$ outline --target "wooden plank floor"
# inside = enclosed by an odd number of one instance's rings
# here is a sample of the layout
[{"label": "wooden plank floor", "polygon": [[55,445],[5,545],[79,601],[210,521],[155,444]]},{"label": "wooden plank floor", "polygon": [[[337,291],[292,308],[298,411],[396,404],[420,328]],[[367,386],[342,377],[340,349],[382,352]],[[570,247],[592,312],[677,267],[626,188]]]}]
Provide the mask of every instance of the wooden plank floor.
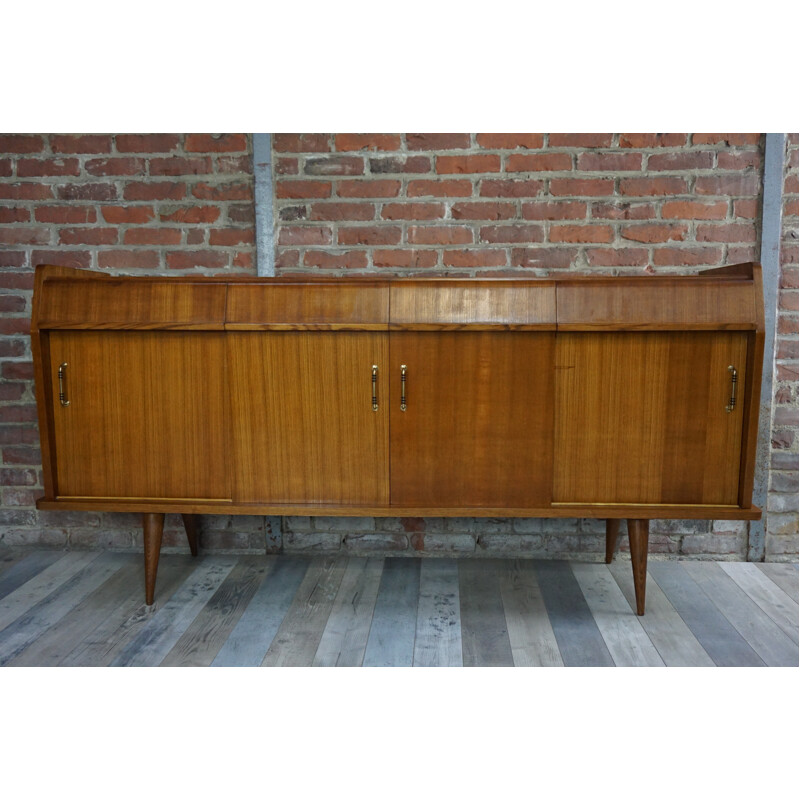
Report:
[{"label": "wooden plank floor", "polygon": [[194,559],[187,555],[162,555],[153,607],[145,607],[142,558],[133,554],[41,551],[8,547],[0,551],[0,666],[723,666],[798,666],[797,565],[652,561],[649,567],[646,617],[636,617],[630,563],[621,561],[610,565],[560,561],[204,555]]}]

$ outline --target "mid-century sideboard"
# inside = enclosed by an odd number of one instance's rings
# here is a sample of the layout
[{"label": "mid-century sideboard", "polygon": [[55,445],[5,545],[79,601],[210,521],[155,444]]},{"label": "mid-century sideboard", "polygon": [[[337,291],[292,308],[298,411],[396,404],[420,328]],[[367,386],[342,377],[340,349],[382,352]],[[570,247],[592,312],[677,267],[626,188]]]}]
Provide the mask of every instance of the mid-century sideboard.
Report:
[{"label": "mid-century sideboard", "polygon": [[192,553],[197,551],[197,514],[586,517],[606,519],[607,561],[613,556],[620,520],[627,519],[638,614],[644,614],[649,519],[759,519],[761,510],[751,505],[764,334],[760,265],[743,264],[685,276],[452,279],[181,277],[121,277],[54,266],[37,267],[31,324],[45,491],[38,508],[143,512],[146,602],[152,604],[165,513],[182,513]]}]

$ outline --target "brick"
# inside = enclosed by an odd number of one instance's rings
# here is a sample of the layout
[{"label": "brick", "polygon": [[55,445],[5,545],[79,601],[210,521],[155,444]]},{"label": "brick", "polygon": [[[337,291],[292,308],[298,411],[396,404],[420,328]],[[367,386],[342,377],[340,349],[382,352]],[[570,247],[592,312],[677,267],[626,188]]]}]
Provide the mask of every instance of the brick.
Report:
[{"label": "brick", "polygon": [[[25,388],[24,384],[18,383],[0,383],[0,401],[6,402],[10,401],[17,402],[21,400],[24,393]],[[0,307],[2,307],[2,298],[0,298]]]},{"label": "brick", "polygon": [[620,230],[620,234],[623,239],[649,243],[661,243],[669,241],[680,241],[684,240],[688,232],[688,225],[653,224],[649,225],[621,226]]},{"label": "brick", "polygon": [[788,288],[795,289],[800,288],[798,281],[798,269],[794,268],[784,267],[781,269],[780,286],[782,288]]},{"label": "brick", "polygon": [[624,195],[647,196],[658,196],[682,194],[688,192],[687,178],[677,177],[662,177],[660,178],[624,178],[620,180],[620,194]]},{"label": "brick", "polygon": [[243,252],[239,251],[234,256],[232,264],[234,268],[240,268],[249,271],[255,271],[254,252]]},{"label": "brick", "polygon": [[39,206],[34,211],[37,222],[50,223],[71,224],[92,223],[96,222],[97,218],[95,207],[91,206],[70,205],[66,206]]},{"label": "brick", "polygon": [[[5,272],[0,272],[0,288],[5,289],[18,289],[33,290],[34,274],[31,269],[30,271]],[[0,251],[0,259],[4,255],[9,255],[20,256],[20,264],[8,264],[8,266],[21,268],[24,261],[24,254]],[[36,262],[32,260],[33,267],[40,262]]]},{"label": "brick", "polygon": [[758,200],[749,198],[747,199],[740,199],[734,200],[733,206],[734,212],[734,216],[738,218],[756,219],[760,211]]},{"label": "brick", "polygon": [[770,477],[770,491],[785,492],[792,492],[797,493],[798,489],[798,471],[790,472],[771,472]]},{"label": "brick", "polygon": [[251,175],[253,171],[252,157],[250,153],[245,155],[222,155],[217,157],[217,172],[221,174],[244,173]]},{"label": "brick", "polygon": [[798,311],[798,293],[793,291],[781,290],[779,293],[779,303],[778,308],[781,310]]},{"label": "brick", "polygon": [[684,146],[687,141],[687,133],[628,133],[619,135],[619,146],[623,148],[648,148],[661,147]]},{"label": "brick", "polygon": [[35,486],[37,482],[36,470],[30,469],[9,468],[7,469],[0,469],[0,485],[5,486]]},{"label": "brick", "polygon": [[291,221],[304,220],[308,218],[308,208],[304,205],[300,205],[296,206],[287,206],[279,210],[279,219],[282,221]]},{"label": "brick", "polygon": [[52,186],[43,184],[38,183],[20,183],[16,184],[0,183],[0,200],[44,200],[53,198]]},{"label": "brick", "polygon": [[641,171],[642,167],[643,157],[641,153],[618,152],[604,153],[598,153],[584,152],[577,155],[577,169],[584,171],[612,171],[616,172],[627,171]]},{"label": "brick", "polygon": [[50,228],[9,227],[7,228],[0,228],[0,246],[15,245],[24,245],[47,244],[50,240]]},{"label": "brick", "polygon": [[695,237],[697,241],[720,242],[755,242],[757,232],[755,226],[751,224],[741,223],[728,223],[720,225],[698,225],[696,231]]},{"label": "brick", "polygon": [[656,215],[656,206],[650,203],[641,203],[621,202],[617,203],[609,202],[592,204],[592,218],[597,219],[626,220],[632,220],[655,219]]},{"label": "brick", "polygon": [[5,338],[0,341],[0,357],[19,357],[25,355],[25,343],[21,340]]},{"label": "brick", "polygon": [[82,228],[64,228],[59,231],[59,243],[66,245],[109,245],[117,243],[118,233],[117,228],[84,227]]},{"label": "brick", "polygon": [[0,295],[0,312],[5,313],[20,313],[25,311],[26,305],[25,298],[17,295]]},{"label": "brick", "polygon": [[36,466],[41,465],[41,450],[37,447],[22,446],[20,447],[3,447],[3,464],[30,465]]},{"label": "brick", "polygon": [[[28,405],[4,405],[0,406],[0,422],[5,423],[16,423],[35,422],[37,418],[36,406],[32,404]],[[0,324],[10,321],[6,318],[5,320],[0,320]],[[30,326],[29,320],[22,320],[28,322],[28,329]]]},{"label": "brick", "polygon": [[475,549],[475,536],[470,533],[442,533],[416,532],[411,534],[410,541],[412,547],[419,552],[446,553],[473,553]]},{"label": "brick", "polygon": [[[7,362],[3,364],[2,371],[3,378],[7,380],[33,380],[34,374],[33,363],[29,361],[24,362]],[[24,302],[23,298],[15,297],[11,299],[23,300],[23,309],[24,307]]]},{"label": "brick", "polygon": [[332,187],[331,183],[320,181],[282,180],[277,182],[277,186],[276,197],[281,199],[327,198],[331,195]]},{"label": "brick", "polygon": [[397,196],[400,191],[401,185],[400,181],[394,180],[344,180],[338,183],[337,192],[340,197],[357,198],[370,198],[393,197]]},{"label": "brick", "polygon": [[79,160],[75,158],[44,158],[42,159],[19,159],[17,165],[17,176],[21,178],[36,177],[71,176],[78,176],[80,172]]},{"label": "brick", "polygon": [[479,194],[483,197],[534,197],[542,193],[544,189],[544,182],[535,180],[497,179],[499,180],[481,180],[480,185]]},{"label": "brick", "polygon": [[727,215],[728,205],[726,201],[716,201],[681,200],[664,202],[661,211],[662,218],[689,219],[725,219]]},{"label": "brick", "polygon": [[513,248],[511,254],[511,266],[525,268],[554,269],[568,269],[577,257],[579,251],[575,248],[534,247],[536,248]]},{"label": "brick", "polygon": [[713,169],[714,161],[714,154],[710,151],[693,152],[686,152],[653,154],[647,158],[647,171],[671,171]]},{"label": "brick", "polygon": [[364,172],[364,163],[363,158],[354,156],[342,156],[328,156],[316,158],[310,158],[306,159],[304,167],[304,173],[308,175],[324,175],[343,176],[362,175]]},{"label": "brick", "polygon": [[436,156],[436,172],[440,174],[456,174],[501,172],[501,159],[499,155],[489,154],[480,155]]},{"label": "brick", "polygon": [[332,232],[330,228],[326,227],[282,227],[279,233],[278,243],[281,245],[315,245],[330,244],[332,240]]},{"label": "brick", "polygon": [[154,217],[154,210],[152,206],[102,206],[101,212],[106,222],[112,224],[144,224],[151,221]]},{"label": "brick", "polygon": [[13,506],[32,507],[37,499],[42,493],[38,490],[34,490],[14,488],[8,488],[3,490],[2,495],[2,501],[4,506]]},{"label": "brick", "polygon": [[224,252],[214,251],[174,251],[168,253],[166,259],[166,264],[169,269],[191,269],[196,267],[200,267],[210,269],[222,269],[228,265],[228,254]]},{"label": "brick", "polygon": [[542,226],[538,225],[503,225],[499,226],[485,226],[480,228],[480,241],[490,243],[532,243],[544,241],[544,231]]},{"label": "brick", "polygon": [[542,536],[534,534],[485,533],[478,536],[477,545],[480,550],[492,552],[511,553],[527,553],[544,551],[544,540]]},{"label": "brick", "polygon": [[646,267],[649,262],[649,254],[647,250],[642,248],[598,248],[586,250],[586,256],[590,266],[595,267]]},{"label": "brick", "polygon": [[408,549],[408,539],[405,534],[397,533],[361,533],[359,534],[346,534],[343,539],[343,545],[346,549],[355,553],[377,553],[389,551],[402,551]]},{"label": "brick", "polygon": [[653,253],[653,263],[657,266],[713,266],[722,264],[723,250],[719,247],[689,247],[685,248],[665,248],[655,249]]},{"label": "brick", "polygon": [[26,444],[36,444],[39,440],[39,434],[37,428],[33,425],[9,424],[0,425],[0,444],[6,445],[9,444],[17,445]]},{"label": "brick", "polygon": [[154,270],[158,268],[160,263],[158,252],[138,250],[114,250],[112,251],[102,251],[97,254],[98,265],[101,269],[122,270],[137,270],[141,269]]},{"label": "brick", "polygon": [[126,201],[182,200],[186,194],[186,184],[178,182],[157,181],[155,182],[137,182],[127,183],[124,188],[123,196]]},{"label": "brick", "polygon": [[175,245],[181,243],[181,230],[173,228],[156,228],[138,227],[127,230],[124,234],[123,240],[125,245]]},{"label": "brick", "polygon": [[[798,409],[795,407],[779,407],[774,409],[772,424],[774,428],[783,427],[798,427]],[[797,359],[797,344],[795,341],[795,353],[794,358]]]},{"label": "brick", "polygon": [[467,133],[407,133],[405,136],[407,146],[409,150],[437,150],[466,149],[470,147],[470,135]]},{"label": "brick", "polygon": [[149,171],[152,176],[175,176],[199,174],[207,174],[213,172],[213,166],[210,157],[187,157],[174,156],[165,158],[151,158],[149,162]]},{"label": "brick", "polygon": [[761,161],[761,154],[757,151],[742,151],[740,152],[719,152],[717,162],[720,169],[742,170],[748,168],[756,168],[760,167]]},{"label": "brick", "polygon": [[[63,184],[56,187],[56,194],[59,200],[76,200],[109,201],[117,200],[118,196],[116,186],[111,183],[75,183],[73,184]],[[135,198],[126,198],[127,199],[137,199]]]},{"label": "brick", "polygon": [[473,232],[468,228],[457,226],[410,226],[407,233],[408,243],[413,244],[442,245],[455,244],[473,244]]},{"label": "brick", "polygon": [[251,183],[243,181],[230,182],[217,184],[201,183],[196,184],[191,188],[191,193],[193,197],[204,200],[220,201],[237,200],[253,200],[253,188]]},{"label": "brick", "polygon": [[283,535],[284,552],[335,552],[339,550],[341,546],[342,535],[338,533],[330,533],[308,532],[295,533],[290,531]]},{"label": "brick", "polygon": [[407,188],[407,195],[410,197],[430,196],[435,197],[469,197],[472,193],[472,183],[468,180],[448,180],[415,180],[409,181]]},{"label": "brick", "polygon": [[329,134],[274,134],[272,138],[273,142],[273,149],[278,152],[329,152],[331,149]]},{"label": "brick", "polygon": [[428,268],[435,267],[438,259],[437,252],[429,250],[376,250],[373,254],[373,265],[378,268]]},{"label": "brick", "polygon": [[323,269],[366,269],[368,266],[368,259],[366,251],[352,251],[337,253],[330,253],[323,251],[306,251],[304,255],[303,262],[305,266]]},{"label": "brick", "polygon": [[522,203],[522,215],[523,219],[540,220],[582,219],[586,217],[587,205],[583,202],[571,202],[567,201],[545,202]]},{"label": "brick", "polygon": [[[216,222],[220,215],[220,207],[209,205],[177,206],[162,206],[159,212],[159,219],[163,222],[170,222],[196,224]],[[152,209],[147,209],[149,216],[145,219],[129,219],[124,221],[133,222],[146,222],[152,219]],[[130,211],[135,211],[138,207],[132,207]],[[107,211],[103,209],[104,217]]]},{"label": "brick", "polygon": [[36,250],[32,251],[30,261],[31,265],[47,264],[51,264],[70,267],[83,268],[89,268],[91,265],[91,255],[89,251],[60,250]]},{"label": "brick", "polygon": [[558,171],[568,171],[572,169],[572,156],[567,153],[543,153],[539,154],[513,154],[508,156],[506,160],[506,172]]},{"label": "brick", "polygon": [[426,220],[439,219],[443,217],[445,212],[445,205],[441,203],[401,202],[384,204],[381,215],[383,219],[394,220],[400,220],[404,219],[415,220]]},{"label": "brick", "polygon": [[608,243],[614,240],[614,230],[609,226],[585,224],[587,225],[552,225],[549,232],[549,238],[551,242],[594,243]]},{"label": "brick", "polygon": [[613,135],[609,133],[551,133],[549,136],[549,147],[605,148],[611,147]]},{"label": "brick", "polygon": [[229,204],[228,209],[227,218],[229,222],[237,224],[248,224],[254,227],[255,221],[255,208],[254,204]]},{"label": "brick", "polygon": [[432,166],[431,159],[427,156],[391,156],[393,157],[373,158],[369,159],[369,163],[370,171],[375,174],[414,173],[425,173],[430,171]]},{"label": "brick", "polygon": [[784,193],[789,194],[798,194],[798,174],[790,174],[786,176],[784,183]]},{"label": "brick", "polygon": [[0,319],[0,335],[4,336],[13,335],[27,335],[30,330],[30,320],[26,317],[6,317]]},{"label": "brick", "polygon": [[123,157],[121,158],[105,158],[88,160],[84,165],[87,172],[95,177],[112,176],[123,176],[144,175],[146,168],[146,163],[143,159],[131,157]]},{"label": "brick", "polygon": [[309,219],[317,221],[362,221],[375,219],[375,204],[369,203],[328,202],[330,203],[312,203]]},{"label": "brick", "polygon": [[732,146],[758,145],[760,142],[761,134],[757,133],[714,133],[710,134],[696,133],[692,135],[692,144],[697,145],[707,144],[711,145],[716,144],[726,144]]},{"label": "brick", "polygon": [[50,136],[50,145],[54,153],[86,154],[103,153],[107,153],[111,152],[111,142],[112,140],[110,135],[58,135],[54,134]]},{"label": "brick", "polygon": [[299,158],[291,158],[283,157],[275,159],[274,166],[275,174],[280,175],[291,175],[298,174],[299,168]]},{"label": "brick", "polygon": [[245,151],[248,147],[247,136],[241,133],[233,134],[187,134],[185,139],[184,148],[185,152],[234,152]]},{"label": "brick", "polygon": [[12,160],[9,158],[0,158],[0,177],[11,177],[13,173],[12,164]]},{"label": "brick", "polygon": [[502,250],[484,249],[473,250],[445,250],[443,253],[443,262],[445,266],[462,268],[477,267],[488,267],[507,266],[507,260],[506,253]]},{"label": "brick", "polygon": [[454,204],[451,211],[453,219],[499,220],[504,219],[510,219],[516,215],[516,208],[514,204],[498,202],[497,203],[487,202],[464,202]]},{"label": "brick", "polygon": [[44,140],[42,136],[34,135],[10,134],[0,134],[0,153],[17,154],[37,153],[43,151],[44,147]]},{"label": "brick", "polygon": [[280,252],[276,255],[275,266],[278,271],[296,268],[299,266],[299,251],[295,250],[285,250]]},{"label": "brick", "polygon": [[26,222],[30,221],[30,213],[27,209],[12,207],[0,207],[0,224],[9,224],[13,223]]},{"label": "brick", "polygon": [[346,133],[335,135],[335,147],[337,151],[359,151],[363,150],[376,151],[384,151],[399,150],[402,145],[402,137],[397,134],[371,134]]},{"label": "brick", "polygon": [[359,226],[355,227],[339,228],[338,233],[338,244],[345,245],[399,245],[401,238],[401,228],[394,226]]},{"label": "brick", "polygon": [[549,185],[551,195],[556,196],[605,196],[614,194],[614,180],[609,178],[553,178]]},{"label": "brick", "polygon": [[700,195],[752,196],[758,195],[760,188],[759,176],[754,173],[740,173],[742,174],[702,176],[698,176],[695,185],[695,192]]},{"label": "brick", "polygon": [[[793,449],[795,442],[796,435],[794,430],[788,429],[780,429],[772,432],[771,439],[771,448],[778,450],[788,450]],[[2,415],[2,411],[0,408],[0,415]]]},{"label": "brick", "polygon": [[175,134],[118,134],[115,138],[117,152],[152,153],[166,153],[178,148],[180,144],[180,137]]},{"label": "brick", "polygon": [[214,229],[210,231],[209,242],[210,246],[236,246],[254,244],[255,240],[255,233],[253,229],[231,228],[226,229]]},{"label": "brick", "polygon": [[544,145],[544,135],[540,133],[482,133],[477,135],[477,142],[479,146],[485,149],[515,149],[519,148],[528,149],[541,149]]}]

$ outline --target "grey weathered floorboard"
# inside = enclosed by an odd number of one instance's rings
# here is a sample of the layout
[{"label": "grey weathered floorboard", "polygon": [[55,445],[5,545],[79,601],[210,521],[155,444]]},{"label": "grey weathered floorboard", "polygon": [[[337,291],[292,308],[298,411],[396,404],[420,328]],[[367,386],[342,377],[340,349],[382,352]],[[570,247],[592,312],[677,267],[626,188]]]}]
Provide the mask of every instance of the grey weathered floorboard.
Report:
[{"label": "grey weathered floorboard", "polygon": [[778,626],[793,642],[798,643],[798,604],[791,600],[788,595],[751,562],[720,562],[720,566],[746,593]]},{"label": "grey weathered floorboard", "polygon": [[269,571],[226,641],[212,662],[212,667],[249,666],[256,667],[261,664],[280,626],[307,571],[310,561],[306,558],[283,556],[268,558]]},{"label": "grey weathered floorboard", "polygon": [[243,613],[268,571],[268,564],[264,557],[242,556],[215,593],[162,661],[161,666],[208,666],[214,659]]},{"label": "grey weathered floorboard", "polygon": [[348,559],[337,557],[324,559],[316,559],[311,563],[292,603],[262,662],[262,666],[289,666],[294,667],[311,666],[345,571]]},{"label": "grey weathered floorboard", "polygon": [[36,575],[55,563],[65,555],[65,551],[33,551],[7,563],[7,567],[0,576],[0,600],[24,585]]},{"label": "grey weathered floorboard", "polygon": [[506,562],[500,574],[500,588],[514,665],[518,667],[534,667],[563,666],[563,662],[558,646],[542,597],[532,562],[524,559],[518,559],[510,563]]},{"label": "grey weathered floorboard", "polygon": [[313,666],[332,666],[353,667],[362,665],[383,567],[383,558],[350,558],[313,661]]},{"label": "grey weathered floorboard", "polygon": [[500,589],[499,570],[506,564],[497,560],[466,559],[458,562],[462,649],[464,666],[513,666],[514,663]]},{"label": "grey weathered floorboard", "polygon": [[74,648],[59,662],[59,666],[105,666],[111,663],[116,657],[143,629],[164,606],[183,582],[191,575],[198,563],[190,556],[169,554],[161,556],[154,604],[149,606],[144,603],[144,573],[142,557],[138,556],[139,564],[134,574],[126,571],[120,591],[118,605],[108,608],[106,615],[83,641],[76,643]]},{"label": "grey weathered floorboard", "polygon": [[49,629],[55,625],[88,595],[96,589],[123,566],[124,558],[121,554],[104,553],[89,565],[56,588],[44,598],[0,632],[0,666],[8,663],[26,647]]},{"label": "grey weathered floorboard", "polygon": [[[648,580],[646,594],[646,612],[644,616],[637,618],[667,666],[676,667],[715,667],[714,662],[672,605],[656,582]],[[628,604],[631,611],[635,613],[636,605],[630,562],[615,562],[608,566],[610,574],[614,577]]]},{"label": "grey weathered floorboard", "polygon": [[764,662],[750,646],[679,563],[653,562],[650,567],[650,579],[655,580],[701,644],[717,666],[765,666]]},{"label": "grey weathered floorboard", "polygon": [[212,596],[236,564],[236,557],[205,556],[196,562],[197,566],[167,603],[152,616],[140,632],[120,653],[111,665],[116,666],[156,666],[162,661]]},{"label": "grey weathered floorboard", "polygon": [[420,578],[420,560],[411,558],[386,558],[384,564],[362,666],[410,667],[413,663]]},{"label": "grey weathered floorboard", "polygon": [[566,561],[535,561],[535,568],[542,595],[565,666],[614,666],[613,660],[574,575]]},{"label": "grey weathered floorboard", "polygon": [[17,563],[30,554],[19,548],[11,548],[4,545],[0,544],[0,579],[2,579],[3,574]]},{"label": "grey weathered floorboard", "polygon": [[141,570],[139,564],[141,558],[133,554],[119,554],[122,561],[120,569],[108,578],[104,583],[91,593],[78,605],[22,651],[13,661],[9,662],[9,666],[57,666],[76,647],[76,643],[81,642],[108,618],[110,609],[115,611],[120,604],[124,603],[128,588],[133,583],[138,581],[137,586],[141,585]]},{"label": "grey weathered floorboard", "polygon": [[458,565],[454,560],[434,559],[424,559],[420,566],[420,586],[415,638],[414,666],[463,666],[458,577]]},{"label": "grey weathered floorboard", "polygon": [[616,666],[632,666],[653,667],[666,665],[642,626],[639,617],[631,613],[631,607],[605,564],[571,563],[572,569],[597,625]]},{"label": "grey weathered floorboard", "polygon": [[20,617],[60,586],[69,580],[86,566],[99,557],[101,552],[69,552],[13,591],[0,601],[0,631]]},{"label": "grey weathered floorboard", "polygon": [[799,584],[797,567],[795,564],[781,563],[757,563],[756,566],[792,599],[796,603],[798,603]]},{"label": "grey weathered floorboard", "polygon": [[798,645],[786,636],[778,627],[717,564],[708,565],[697,562],[684,562],[683,567],[753,649],[768,666],[798,666]]}]

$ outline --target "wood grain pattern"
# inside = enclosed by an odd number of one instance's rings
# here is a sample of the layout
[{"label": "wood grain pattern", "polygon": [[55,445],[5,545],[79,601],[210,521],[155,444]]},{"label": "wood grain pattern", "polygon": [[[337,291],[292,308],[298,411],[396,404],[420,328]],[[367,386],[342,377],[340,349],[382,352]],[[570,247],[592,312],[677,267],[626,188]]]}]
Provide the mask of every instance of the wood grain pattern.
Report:
[{"label": "wood grain pattern", "polygon": [[[228,333],[231,383],[238,388],[232,395],[234,500],[283,503],[382,504],[389,502],[388,449],[388,335],[363,332],[349,333]],[[371,400],[372,364],[379,366],[377,392],[379,411],[373,412]]]},{"label": "wood grain pattern", "polygon": [[[485,506],[516,507],[546,506],[551,498],[550,469],[552,458],[552,362],[554,335],[550,333],[446,332],[392,332],[390,336],[391,474],[391,503],[398,506],[459,507]],[[407,412],[400,409],[400,365],[407,365]]]},{"label": "wood grain pattern", "polygon": [[335,281],[300,284],[284,283],[273,280],[267,282],[242,285],[231,285],[228,290],[226,317],[226,328],[230,330],[261,330],[293,328],[302,329],[306,328],[319,329],[326,326],[374,330],[387,328],[389,316],[389,288],[386,284],[359,282]]},{"label": "wood grain pattern", "polygon": [[450,560],[423,560],[420,566],[420,583],[415,636],[413,666],[444,667],[463,666],[458,575],[458,565]]},{"label": "wood grain pattern", "polygon": [[67,362],[65,387],[70,406],[62,407],[56,397],[54,411],[57,458],[57,493],[65,497],[231,499],[226,455],[229,438],[224,364],[225,358],[223,334],[210,333],[98,332],[55,332],[51,333],[50,383],[57,388],[59,364]]},{"label": "wood grain pattern", "polygon": [[798,574],[797,564],[785,563],[756,563],[756,566],[780,588],[796,603],[798,603],[799,597]]},{"label": "wood grain pattern", "polygon": [[688,279],[662,277],[632,278],[615,278],[613,282],[561,281],[557,282],[558,331],[598,330],[662,330],[755,329],[755,303],[753,282],[748,280]]},{"label": "wood grain pattern", "polygon": [[33,577],[49,567],[65,555],[63,551],[34,551],[14,560],[0,576],[0,600],[13,592],[29,581]]},{"label": "wood grain pattern", "polygon": [[105,329],[222,330],[224,325],[226,286],[186,280],[141,278],[120,278],[97,280],[66,278],[46,278],[41,289],[41,304],[38,310],[38,328],[43,329]]},{"label": "wood grain pattern", "polygon": [[[746,334],[719,332],[700,333],[679,332],[671,333],[580,333],[558,334],[556,348],[554,501],[582,503],[645,503],[738,505],[742,422],[741,388],[746,380]],[[739,370],[739,393],[734,411],[728,414],[725,409],[731,393],[730,364]]]},{"label": "wood grain pattern", "polygon": [[400,282],[392,284],[390,322],[391,329],[429,330],[437,328],[468,327],[517,329],[538,328],[544,330],[556,328],[556,295],[555,284],[549,281],[496,283],[490,281],[472,280],[467,282],[458,281],[426,282]]}]

